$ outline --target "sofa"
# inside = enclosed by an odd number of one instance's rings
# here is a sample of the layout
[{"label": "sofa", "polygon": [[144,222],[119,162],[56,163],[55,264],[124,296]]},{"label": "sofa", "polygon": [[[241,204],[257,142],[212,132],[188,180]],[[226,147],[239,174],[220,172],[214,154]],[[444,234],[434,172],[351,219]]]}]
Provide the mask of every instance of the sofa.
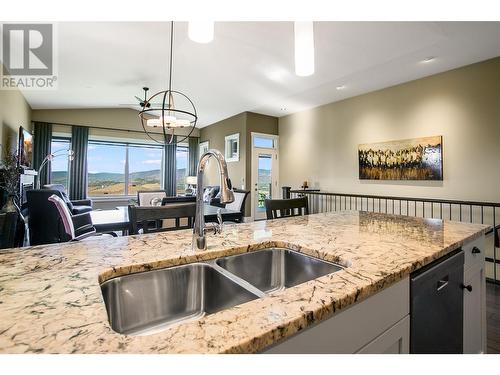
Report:
[{"label": "sofa", "polygon": [[218,186],[205,186],[204,188],[203,197],[203,201],[208,204],[216,206],[220,206],[220,187]]},{"label": "sofa", "polygon": [[243,222],[245,214],[245,206],[246,200],[250,192],[245,190],[234,188],[233,191],[235,199],[234,202],[228,204],[224,204],[220,202],[220,190],[219,186],[210,186],[204,192],[204,201],[211,205],[236,211],[239,211],[240,213],[239,217],[234,219],[234,221],[239,223]]}]

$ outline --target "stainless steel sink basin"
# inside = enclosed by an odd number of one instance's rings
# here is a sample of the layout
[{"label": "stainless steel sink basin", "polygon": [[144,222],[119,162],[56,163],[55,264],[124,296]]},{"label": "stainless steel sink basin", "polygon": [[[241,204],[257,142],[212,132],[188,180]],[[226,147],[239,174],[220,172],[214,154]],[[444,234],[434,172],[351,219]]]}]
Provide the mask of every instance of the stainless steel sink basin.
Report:
[{"label": "stainless steel sink basin", "polygon": [[202,263],[194,263],[186,265],[117,277],[101,284],[101,288],[111,326],[114,331],[124,334],[151,334],[159,331],[174,323],[198,318],[260,297],[241,286],[208,264]]},{"label": "stainless steel sink basin", "polygon": [[262,291],[267,293],[298,285],[307,281],[341,270],[341,266],[286,249],[272,248],[238,255],[221,258],[216,260],[216,264],[233,274],[253,285]]}]

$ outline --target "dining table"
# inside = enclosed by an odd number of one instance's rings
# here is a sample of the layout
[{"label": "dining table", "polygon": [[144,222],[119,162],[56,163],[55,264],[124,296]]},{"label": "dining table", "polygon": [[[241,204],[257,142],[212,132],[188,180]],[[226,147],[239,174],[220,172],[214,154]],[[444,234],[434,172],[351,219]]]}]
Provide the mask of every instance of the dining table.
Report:
[{"label": "dining table", "polygon": [[[102,210],[94,210],[90,212],[91,219],[97,233],[116,232],[120,230],[124,236],[128,233],[129,225],[128,206],[119,206],[114,209]],[[212,205],[205,203],[204,208],[205,221],[208,222],[217,221],[217,216],[219,209],[222,216],[223,221],[233,221],[241,217],[241,213],[242,212]]]}]

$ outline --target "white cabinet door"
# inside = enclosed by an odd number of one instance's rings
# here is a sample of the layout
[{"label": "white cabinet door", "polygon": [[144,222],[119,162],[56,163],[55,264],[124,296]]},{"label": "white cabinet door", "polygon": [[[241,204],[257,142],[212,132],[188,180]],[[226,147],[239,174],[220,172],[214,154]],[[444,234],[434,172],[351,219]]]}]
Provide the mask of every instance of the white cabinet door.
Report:
[{"label": "white cabinet door", "polygon": [[[362,301],[355,304],[350,307],[335,314],[330,318],[296,334],[287,339],[280,342],[270,348],[266,349],[265,353],[272,354],[349,354],[354,353],[367,346],[400,322],[408,318],[409,310],[409,279],[406,278]],[[390,346],[395,343],[399,349],[399,337],[388,336],[380,345],[372,347],[373,352],[381,353],[391,349]],[[408,352],[407,338],[401,345]],[[408,322],[408,330],[407,337],[409,334],[409,319]],[[402,335],[399,330],[396,335]],[[390,345],[386,344],[391,341]]]},{"label": "white cabinet door", "polygon": [[484,268],[476,268],[471,272],[465,272],[466,276],[463,285],[472,287],[471,291],[464,289],[464,341],[463,345],[464,353],[472,354],[485,352],[486,334],[486,322],[485,299],[485,279]]},{"label": "white cabinet door", "polygon": [[409,354],[410,321],[409,316],[407,316],[358,351],[359,354]]}]

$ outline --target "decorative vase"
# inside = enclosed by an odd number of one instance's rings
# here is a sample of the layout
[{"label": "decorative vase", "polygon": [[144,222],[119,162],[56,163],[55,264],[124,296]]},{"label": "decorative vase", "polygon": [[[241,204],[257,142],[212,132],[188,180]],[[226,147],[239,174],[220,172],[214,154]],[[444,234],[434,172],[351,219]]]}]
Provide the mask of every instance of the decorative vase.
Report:
[{"label": "decorative vase", "polygon": [[1,211],[2,213],[15,212],[19,212],[19,210],[15,202],[15,196],[13,195],[9,195],[6,202]]}]

